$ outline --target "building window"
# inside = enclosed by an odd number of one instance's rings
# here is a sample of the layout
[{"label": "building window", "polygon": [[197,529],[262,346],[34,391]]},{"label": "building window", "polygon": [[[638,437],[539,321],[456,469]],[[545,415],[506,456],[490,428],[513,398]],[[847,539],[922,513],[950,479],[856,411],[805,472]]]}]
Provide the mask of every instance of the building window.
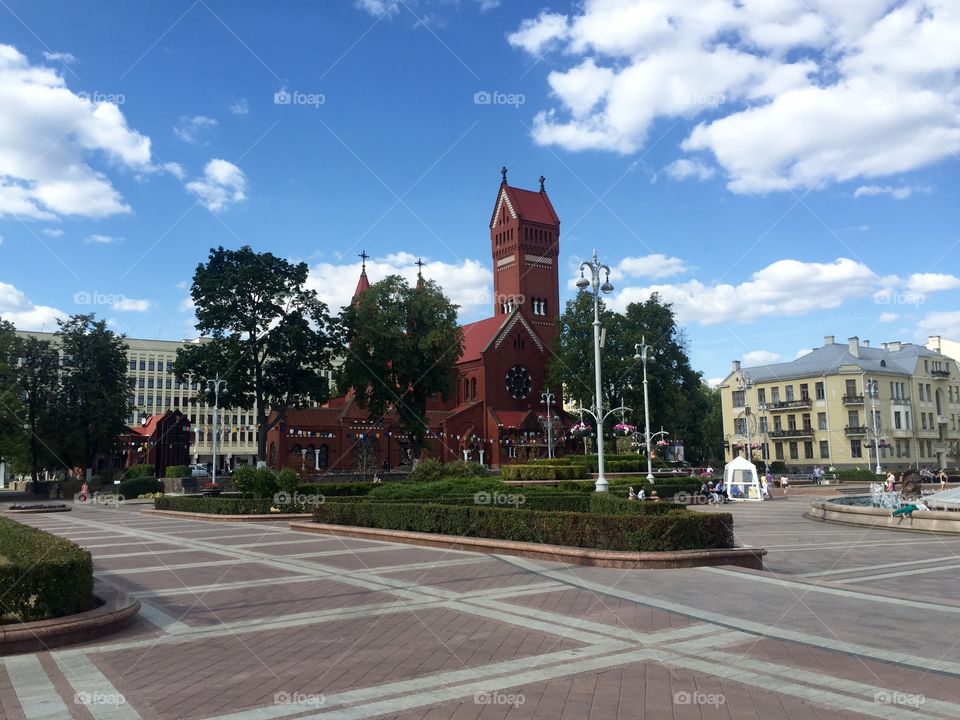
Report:
[{"label": "building window", "polygon": [[818,429],[822,431],[827,431],[827,417],[825,412],[821,412],[817,414],[818,422]]},{"label": "building window", "polygon": [[135,359],[130,359],[129,362],[129,369],[132,370],[136,370],[136,366],[137,364]]},{"label": "building window", "polygon": [[821,459],[825,459],[829,458],[829,442],[824,440],[819,442],[819,451]]},{"label": "building window", "polygon": [[895,429],[902,429],[902,420],[900,411],[894,411],[894,425]]},{"label": "building window", "polygon": [[737,435],[745,436],[747,431],[747,418],[735,418],[734,423],[734,433]]},{"label": "building window", "polygon": [[800,399],[803,401],[807,401],[811,398],[809,398],[808,384],[804,383],[805,384],[800,384]]},{"label": "building window", "polygon": [[852,428],[860,427],[859,416],[859,412],[856,410],[849,410],[848,413],[848,426]]},{"label": "building window", "polygon": [[817,400],[825,400],[825,391],[824,382],[816,382],[815,387],[815,396]]},{"label": "building window", "polygon": [[787,419],[788,423],[788,430],[793,431],[797,430],[796,415],[790,414]]},{"label": "building window", "polygon": [[782,420],[781,416],[777,415],[774,418],[774,432],[778,433],[782,431]]},{"label": "building window", "polygon": [[863,458],[862,451],[861,441],[858,439],[851,439],[850,442],[851,453],[851,457],[856,458]]},{"label": "building window", "polygon": [[139,362],[139,370],[143,372],[146,368],[146,361],[142,359]]},{"label": "building window", "polygon": [[771,402],[775,404],[780,402],[779,387],[771,387]]},{"label": "building window", "polygon": [[775,458],[778,460],[784,460],[784,454],[783,443],[779,441],[774,443],[775,453]]},{"label": "building window", "polygon": [[813,442],[811,441],[804,441],[804,455],[805,459],[813,459],[814,455]]},{"label": "building window", "polygon": [[802,426],[804,430],[808,431],[812,430],[811,419],[811,415],[808,413],[804,413],[802,416]]},{"label": "building window", "polygon": [[790,459],[795,460],[799,458],[798,447],[798,443],[794,441],[789,442],[789,447]]},{"label": "building window", "polygon": [[477,386],[476,377],[471,380],[471,399],[476,400],[477,396]]},{"label": "building window", "polygon": [[793,385],[787,385],[785,388],[786,402],[790,402],[794,401],[794,392]]},{"label": "building window", "polygon": [[149,360],[148,363],[148,370],[153,371],[155,370],[155,361],[153,360]]},{"label": "building window", "polygon": [[847,397],[852,397],[857,395],[856,388],[856,381],[848,378],[845,382],[845,393]]},{"label": "building window", "polygon": [[764,404],[766,401],[766,388],[757,388],[757,398],[758,404]]},{"label": "building window", "polygon": [[759,419],[759,429],[760,433],[764,434],[768,432],[768,418],[765,416],[761,416]]},{"label": "building window", "polygon": [[745,390],[735,390],[732,394],[732,399],[733,407],[737,408],[745,406]]}]

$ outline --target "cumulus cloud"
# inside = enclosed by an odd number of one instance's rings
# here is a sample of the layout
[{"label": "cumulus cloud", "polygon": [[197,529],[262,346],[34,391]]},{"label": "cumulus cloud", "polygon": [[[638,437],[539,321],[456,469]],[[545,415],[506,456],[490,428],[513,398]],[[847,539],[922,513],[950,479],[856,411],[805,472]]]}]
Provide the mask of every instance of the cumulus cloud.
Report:
[{"label": "cumulus cloud", "polygon": [[46,60],[50,62],[58,62],[64,64],[72,64],[76,62],[77,58],[69,52],[48,52],[44,51],[43,55]]},{"label": "cumulus cloud", "polygon": [[[450,300],[460,306],[459,314],[462,321],[468,321],[489,315],[493,310],[492,285],[493,281],[492,274],[486,265],[470,258],[457,263],[446,263],[438,261],[426,261],[423,270],[424,277],[436,281]],[[308,284],[335,313],[350,303],[361,269],[361,263],[336,263],[320,262],[311,266]],[[396,252],[385,256],[369,259],[366,264],[368,278],[372,284],[391,274],[400,275],[412,284],[417,280],[416,256],[406,252]]]},{"label": "cumulus cloud", "polygon": [[106,245],[113,244],[122,240],[122,238],[115,238],[111,236],[103,234],[92,234],[84,239],[84,242],[88,244],[99,244]]},{"label": "cumulus cloud", "polygon": [[181,115],[173,130],[176,137],[185,142],[192,144],[197,144],[205,140],[205,137],[209,130],[218,125],[217,120],[203,115],[191,116]]},{"label": "cumulus cloud", "polygon": [[795,354],[794,359],[798,359],[812,352],[812,348],[805,348],[798,350]]},{"label": "cumulus cloud", "polygon": [[910,293],[926,294],[960,288],[960,278],[954,275],[939,273],[914,273],[907,278],[906,283],[906,290]]},{"label": "cumulus cloud", "polygon": [[64,230],[57,228],[42,228],[41,233],[49,237],[56,238],[60,237],[64,235]]},{"label": "cumulus cloud", "polygon": [[0,123],[0,215],[49,220],[65,215],[95,218],[130,212],[122,197],[104,173],[94,167],[93,162],[105,159],[114,167],[141,172],[152,171],[150,139],[129,128],[118,106],[109,102],[95,102],[67,88],[63,77],[51,67],[33,64],[13,46],[0,44],[0,105],[3,109],[3,119]]},{"label": "cumulus cloud", "polygon": [[634,257],[629,256],[620,261],[612,271],[611,275],[614,279],[627,278],[650,278],[654,279],[678,275],[687,272],[688,268],[684,260],[659,253],[644,256]]},{"label": "cumulus cloud", "polygon": [[235,115],[245,115],[249,114],[249,105],[246,98],[241,98],[230,105],[230,112]]},{"label": "cumulus cloud", "polygon": [[960,337],[960,311],[940,311],[930,313],[920,320],[918,324],[918,329],[925,335],[938,335],[948,338],[955,338]]},{"label": "cumulus cloud", "polygon": [[110,306],[113,310],[127,312],[145,312],[151,309],[153,304],[150,300],[142,299],[136,299],[123,297],[114,302]]},{"label": "cumulus cloud", "polygon": [[916,192],[930,192],[931,188],[924,186],[910,186],[910,185],[895,187],[891,186],[865,185],[857,188],[852,195],[856,198],[874,196],[888,196],[894,199],[899,200],[907,199]]},{"label": "cumulus cloud", "polygon": [[775,363],[779,361],[781,357],[779,353],[763,350],[745,352],[742,359],[743,367],[753,367]]},{"label": "cumulus cloud", "polygon": [[376,17],[384,15],[392,15],[398,11],[400,0],[356,0],[356,6],[360,9]]},{"label": "cumulus cloud", "polygon": [[878,319],[878,322],[883,323],[889,323],[894,322],[899,319],[899,315],[897,313],[889,312],[882,312]]},{"label": "cumulus cloud", "polygon": [[847,258],[839,258],[832,263],[804,262],[793,259],[779,260],[752,274],[749,280],[736,284],[718,283],[708,284],[696,279],[674,284],[655,284],[642,287],[628,287],[615,294],[610,302],[613,307],[621,309],[632,302],[644,302],[653,293],[658,293],[664,302],[672,303],[679,321],[685,325],[694,322],[704,325],[732,322],[751,322],[759,318],[803,315],[813,311],[837,308],[848,300],[870,296],[888,279],[880,277],[864,264]]},{"label": "cumulus cloud", "polygon": [[187,190],[197,196],[202,204],[213,212],[219,212],[228,207],[246,199],[246,178],[242,170],[235,165],[222,159],[213,159],[205,166],[203,176],[186,184]]},{"label": "cumulus cloud", "polygon": [[680,145],[688,154],[710,154],[727,175],[729,189],[740,194],[820,187],[833,182],[874,179],[927,167],[960,152],[960,53],[953,39],[960,35],[960,15],[950,0],[838,3],[823,0],[780,0],[773,2],[718,0],[586,0],[568,14],[547,12],[523,21],[507,42],[534,55],[556,50],[555,69],[547,78],[556,105],[535,115],[532,133],[536,143],[574,150],[600,149],[630,154],[646,146],[650,129],[658,119],[681,120],[694,125]]},{"label": "cumulus cloud", "polygon": [[52,307],[33,304],[22,291],[8,283],[0,282],[0,319],[13,323],[16,328],[21,330],[50,331],[57,330],[56,319],[64,319],[68,317],[67,313]]},{"label": "cumulus cloud", "polygon": [[711,178],[715,173],[715,169],[700,162],[684,158],[680,158],[666,167],[667,175],[675,180],[680,181],[692,178],[701,181]]}]

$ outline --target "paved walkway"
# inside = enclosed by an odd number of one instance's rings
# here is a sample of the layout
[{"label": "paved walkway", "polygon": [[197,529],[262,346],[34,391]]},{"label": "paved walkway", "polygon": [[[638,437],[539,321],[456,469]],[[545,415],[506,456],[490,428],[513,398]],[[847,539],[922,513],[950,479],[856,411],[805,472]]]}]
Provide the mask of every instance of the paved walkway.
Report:
[{"label": "paved walkway", "polygon": [[767,573],[722,568],[628,572],[295,533],[280,524],[214,523],[141,515],[135,507],[80,507],[68,514],[22,517],[24,521],[72,539],[92,550],[99,579],[140,597],[144,608],[133,626],[85,646],[4,658],[0,664],[0,717],[13,719],[227,718],[237,720],[320,718],[759,718],[960,718],[960,604],[954,603],[960,539],[822,524],[802,518],[807,499],[792,497],[782,501],[734,506],[739,543],[768,546]]}]

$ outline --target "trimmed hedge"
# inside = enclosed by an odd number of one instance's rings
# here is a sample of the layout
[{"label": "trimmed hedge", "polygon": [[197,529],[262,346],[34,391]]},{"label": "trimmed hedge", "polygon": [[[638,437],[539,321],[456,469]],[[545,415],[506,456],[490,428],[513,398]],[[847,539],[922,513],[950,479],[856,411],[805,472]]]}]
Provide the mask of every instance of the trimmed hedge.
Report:
[{"label": "trimmed hedge", "polygon": [[559,480],[570,480],[586,478],[588,473],[585,466],[570,464],[553,464],[549,465],[540,463],[526,464],[506,465],[501,467],[501,478],[505,481],[523,481],[544,480],[548,481]]},{"label": "trimmed hedge", "polygon": [[707,514],[681,510],[655,515],[638,513],[608,514],[509,509],[505,508],[457,505],[361,502],[357,503],[328,503],[314,508],[314,521],[320,523],[466,536],[612,550],[653,551],[733,547],[732,517],[727,513]]},{"label": "trimmed hedge", "polygon": [[121,482],[117,493],[125,498],[136,498],[143,494],[160,492],[164,492],[164,487],[162,482],[151,477],[136,478],[128,479]]},{"label": "trimmed hedge", "polygon": [[486,477],[489,473],[487,469],[478,463],[463,461],[454,461],[443,463],[431,458],[418,461],[417,467],[410,472],[409,481],[419,483],[437,481],[446,478],[469,478]]},{"label": "trimmed hedge", "polygon": [[92,559],[90,553],[67,540],[5,518],[0,518],[0,589],[0,620],[35,621],[83,612],[94,608]]},{"label": "trimmed hedge", "polygon": [[615,496],[608,493],[593,493],[589,498],[589,510],[596,513],[619,514],[656,515],[686,510],[685,505],[671,502],[632,501]]},{"label": "trimmed hedge", "polygon": [[142,478],[155,478],[155,469],[153,465],[143,464],[138,464],[129,468],[124,471],[124,478],[128,480]]},{"label": "trimmed hedge", "polygon": [[461,496],[472,495],[479,492],[504,493],[512,492],[510,486],[494,478],[449,478],[431,482],[419,482],[406,481],[378,484],[367,494],[370,499],[428,499],[445,496]]},{"label": "trimmed hedge", "polygon": [[168,478],[177,479],[188,477],[192,477],[192,471],[190,467],[186,465],[170,465],[165,470],[164,477]]},{"label": "trimmed hedge", "polygon": [[298,493],[311,494],[321,494],[328,497],[343,496],[365,496],[378,486],[370,482],[349,482],[345,483],[323,483],[299,485],[296,490]]},{"label": "trimmed hedge", "polygon": [[214,498],[175,496],[166,496],[154,499],[154,508],[158,510],[167,510],[223,515],[270,514],[272,507],[279,507],[282,512],[309,512],[313,505],[290,503],[279,505],[275,503],[273,498],[230,498],[218,497]]}]

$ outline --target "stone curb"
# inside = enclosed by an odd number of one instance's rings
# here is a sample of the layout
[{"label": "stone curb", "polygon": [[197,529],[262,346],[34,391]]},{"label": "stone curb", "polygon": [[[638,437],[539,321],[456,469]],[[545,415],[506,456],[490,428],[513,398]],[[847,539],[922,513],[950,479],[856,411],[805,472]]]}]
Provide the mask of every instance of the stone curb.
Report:
[{"label": "stone curb", "polygon": [[290,529],[304,532],[360,538],[494,554],[506,554],[534,559],[610,568],[639,569],[659,569],[725,565],[732,565],[762,571],[762,557],[768,552],[762,548],[742,548],[649,552],[615,551],[490,539],[327,524],[290,522]]},{"label": "stone curb", "polygon": [[810,511],[805,515],[812,519],[836,523],[887,529],[956,534],[960,533],[960,513],[947,511],[918,511],[913,513],[912,517],[906,516],[893,517],[890,509],[844,505],[823,501],[812,501]]},{"label": "stone curb", "polygon": [[88,641],[113,633],[131,623],[141,608],[140,601],[95,580],[94,596],[103,603],[92,610],[63,617],[25,623],[0,625],[0,656],[31,652],[40,652],[51,648]]},{"label": "stone curb", "polygon": [[72,507],[66,506],[68,507],[36,509],[28,509],[24,510],[5,508],[2,512],[9,514],[40,514],[45,513],[68,512],[72,510]]},{"label": "stone curb", "polygon": [[235,515],[189,512],[169,510],[142,509],[138,511],[143,514],[167,516],[215,522],[259,522],[298,519],[307,519],[312,517],[312,513],[282,513]]}]

